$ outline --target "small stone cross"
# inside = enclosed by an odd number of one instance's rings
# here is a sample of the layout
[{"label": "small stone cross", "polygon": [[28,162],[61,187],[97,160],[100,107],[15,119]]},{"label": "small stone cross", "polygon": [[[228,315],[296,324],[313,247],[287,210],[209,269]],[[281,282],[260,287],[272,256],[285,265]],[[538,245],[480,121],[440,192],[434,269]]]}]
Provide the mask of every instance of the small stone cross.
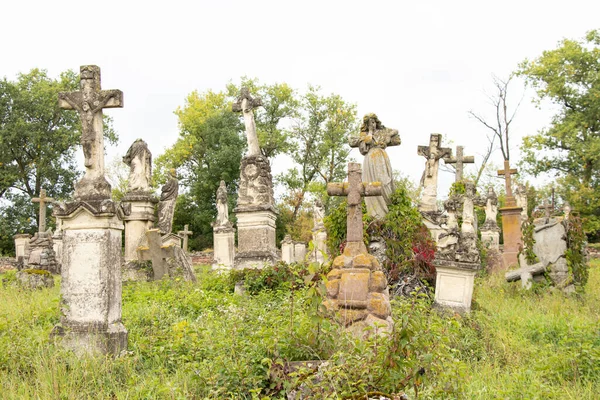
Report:
[{"label": "small stone cross", "polygon": [[554,205],[549,203],[550,202],[546,201],[544,206],[540,206],[539,208],[543,210],[544,210],[545,223],[548,224],[551,216],[551,214],[554,210]]},{"label": "small stone cross", "polygon": [[183,231],[179,231],[178,234],[179,235],[183,237],[183,249],[186,253],[188,250],[188,236],[193,234],[193,232],[191,231],[189,231],[189,225],[187,224],[185,224],[184,229]]},{"label": "small stone cross", "polygon": [[166,260],[168,258],[174,257],[174,253],[173,246],[163,246],[159,229],[151,229],[146,231],[146,235],[148,240],[148,247],[146,248],[142,247],[138,248],[138,258],[145,261],[150,260],[152,261],[152,265],[154,277],[154,280],[160,280],[168,272]]},{"label": "small stone cross", "polygon": [[81,118],[82,128],[81,142],[85,158],[86,178],[91,179],[104,176],[103,114],[101,109],[106,108],[123,107],[123,93],[119,90],[101,90],[100,67],[93,65],[85,65],[80,67],[80,91],[59,93],[59,107],[70,110],[76,110]]},{"label": "small stone cross", "polygon": [[46,197],[46,189],[40,189],[40,198],[32,198],[32,202],[36,203],[40,203],[38,232],[42,233],[46,231],[46,204],[51,204],[54,202],[54,198]]},{"label": "small stone cross", "polygon": [[347,242],[363,242],[362,199],[362,197],[369,196],[382,196],[382,190],[380,182],[362,183],[361,163],[348,163],[348,183],[327,183],[327,193],[331,196],[347,196]]},{"label": "small stone cross", "polygon": [[262,106],[262,100],[259,98],[251,98],[248,87],[243,87],[236,102],[232,104],[232,111],[237,112],[242,112],[243,114],[246,131],[248,146],[248,156],[256,156],[261,154],[257,135],[255,122],[253,113],[253,109]]},{"label": "small stone cross", "polygon": [[509,198],[513,198],[511,183],[511,176],[512,174],[516,174],[518,173],[516,169],[511,169],[509,165],[509,160],[504,160],[504,169],[502,170],[498,170],[498,176],[500,176],[504,175],[505,177],[506,193],[506,197]]},{"label": "small stone cross", "polygon": [[458,182],[463,179],[463,163],[475,163],[474,156],[463,156],[463,150],[464,150],[463,146],[457,146],[456,151],[456,157],[450,157],[444,159],[445,163],[450,164],[456,164],[456,170],[455,181]]},{"label": "small stone cross", "polygon": [[442,139],[442,134],[431,134],[429,146],[418,146],[418,155],[426,157],[428,161],[426,165],[426,169],[425,174],[426,177],[432,177],[435,172],[431,169],[435,167],[435,162],[441,158],[445,160],[451,157],[452,150],[450,148],[446,148],[440,147]]}]

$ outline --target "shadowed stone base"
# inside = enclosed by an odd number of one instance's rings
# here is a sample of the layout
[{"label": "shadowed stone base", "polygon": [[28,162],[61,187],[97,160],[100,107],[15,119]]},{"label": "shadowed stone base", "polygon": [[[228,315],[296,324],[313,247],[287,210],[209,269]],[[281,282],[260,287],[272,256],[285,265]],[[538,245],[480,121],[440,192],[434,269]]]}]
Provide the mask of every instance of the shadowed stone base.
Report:
[{"label": "shadowed stone base", "polygon": [[436,279],[435,304],[448,307],[458,312],[470,312],[471,306],[474,283],[474,277],[480,264],[471,263],[437,261],[435,264],[437,275]]},{"label": "shadowed stone base", "polygon": [[50,272],[44,270],[30,269],[25,269],[27,270],[20,271],[16,273],[16,277],[18,281],[20,286],[27,289],[37,289],[54,287],[54,279]]},{"label": "shadowed stone base", "polygon": [[137,260],[137,249],[145,238],[145,234],[147,230],[152,228],[153,222],[157,219],[154,215],[154,209],[158,199],[148,193],[142,192],[131,192],[126,194],[122,200],[123,219],[125,222],[125,248],[124,257],[126,261]]},{"label": "shadowed stone base", "polygon": [[214,260],[212,267],[214,269],[231,269],[234,264],[235,250],[234,252],[235,242],[235,229],[230,227],[215,227],[213,232],[214,250],[213,256]]},{"label": "shadowed stone base", "polygon": [[280,260],[280,256],[276,247],[275,240],[275,229],[276,213],[271,209],[248,209],[248,211],[239,206],[236,210],[238,233],[238,251],[235,257],[234,264],[236,269],[251,268],[262,268],[265,264],[272,265]]},{"label": "shadowed stone base", "polygon": [[77,354],[91,354],[95,353],[106,354],[119,355],[122,351],[127,349],[128,332],[122,323],[118,322],[104,327],[98,327],[90,324],[66,326],[60,325],[55,326],[50,337],[60,337],[62,346],[73,351]]},{"label": "shadowed stone base", "polygon": [[273,265],[279,261],[281,257],[277,252],[273,251],[251,251],[253,252],[238,253],[235,257],[235,269],[256,268],[262,268],[268,265]]}]

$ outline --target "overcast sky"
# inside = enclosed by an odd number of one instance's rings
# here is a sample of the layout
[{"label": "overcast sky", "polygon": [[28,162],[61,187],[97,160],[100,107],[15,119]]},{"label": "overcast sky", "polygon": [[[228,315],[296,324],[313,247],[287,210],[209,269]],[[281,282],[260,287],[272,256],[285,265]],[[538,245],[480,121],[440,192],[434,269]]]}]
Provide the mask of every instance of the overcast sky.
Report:
[{"label": "overcast sky", "polygon": [[[11,78],[34,67],[45,68],[54,77],[66,69],[79,70],[79,65],[94,64],[101,67],[103,89],[121,89],[124,93],[124,108],[107,110],[120,137],[120,144],[107,148],[108,160],[124,153],[138,136],[147,141],[154,156],[161,154],[178,136],[177,120],[173,112],[191,91],[222,90],[229,80],[238,81],[241,76],[256,77],[263,83],[285,82],[302,91],[308,84],[321,85],[324,94],[335,93],[358,106],[359,115],[376,112],[385,126],[400,130],[402,145],[387,149],[394,167],[418,182],[424,167],[424,159],[417,156],[417,146],[427,144],[431,133],[441,133],[455,145],[465,145],[465,153],[480,159],[486,143],[483,126],[468,116],[469,109],[482,114],[493,113],[485,93],[493,94],[492,73],[504,79],[526,58],[536,58],[545,50],[555,49],[562,38],[581,39],[588,30],[599,28],[600,2],[591,0],[551,1],[399,1],[229,1],[225,0],[197,1],[21,1],[6,1],[0,7],[1,23],[0,76]],[[550,114],[533,108],[527,92],[514,124],[514,160],[519,161],[517,147],[522,136],[534,133],[547,124]],[[515,106],[523,94],[522,83],[515,80],[509,93],[509,102]],[[290,167],[284,159],[273,161],[275,173]],[[446,173],[439,193],[445,193],[452,178]],[[500,166],[502,156],[498,150],[492,160]],[[363,157],[354,149],[353,156],[361,162]]]}]

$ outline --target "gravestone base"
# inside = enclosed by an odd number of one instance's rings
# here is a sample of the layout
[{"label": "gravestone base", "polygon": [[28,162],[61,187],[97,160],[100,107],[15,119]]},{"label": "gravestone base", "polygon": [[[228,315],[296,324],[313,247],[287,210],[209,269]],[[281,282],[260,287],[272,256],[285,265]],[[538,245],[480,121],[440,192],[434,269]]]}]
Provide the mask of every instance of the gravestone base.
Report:
[{"label": "gravestone base", "polygon": [[51,273],[47,271],[43,270],[33,269],[25,269],[16,273],[16,277],[18,282],[20,286],[26,289],[36,289],[49,288],[54,287],[54,279]]},{"label": "gravestone base", "polygon": [[19,257],[24,257],[26,252],[26,249],[31,238],[31,235],[27,234],[18,234],[13,236],[15,242],[15,246],[16,254],[15,258],[18,262]]},{"label": "gravestone base", "polygon": [[121,274],[121,245],[123,225],[117,215],[117,207],[115,203],[107,199],[95,201],[78,201],[64,204],[53,212],[63,220],[63,257],[61,297],[62,295],[61,320],[53,332],[53,336],[63,336],[62,345],[80,354],[87,353],[118,354],[127,347],[127,331],[121,322],[121,301],[122,297]]},{"label": "gravestone base", "polygon": [[484,245],[488,245],[490,249],[499,250],[499,232],[497,231],[488,231],[482,230],[481,233],[481,241]]},{"label": "gravestone base", "polygon": [[437,275],[436,278],[435,301],[437,305],[450,308],[455,311],[462,313],[466,313],[470,312],[474,285],[474,277],[480,264],[451,261],[445,261],[441,260],[434,263]]},{"label": "gravestone base", "polygon": [[329,257],[327,249],[327,232],[323,229],[319,229],[317,230],[313,230],[313,249],[314,255],[312,259],[317,262],[321,264],[329,260]]},{"label": "gravestone base", "polygon": [[129,192],[123,197],[121,205],[123,213],[123,220],[125,224],[125,242],[124,257],[126,261],[137,260],[137,250],[145,236],[146,231],[152,228],[153,224],[156,220],[154,213],[155,205],[159,202],[157,198],[146,192]]},{"label": "gravestone base", "polygon": [[213,269],[223,269],[227,270],[232,268],[234,266],[235,248],[235,229],[232,227],[213,227],[213,233],[214,249],[213,258],[214,260],[212,266]]},{"label": "gravestone base", "polygon": [[234,265],[236,269],[252,268],[262,268],[266,265],[272,265],[278,262],[281,258],[276,247],[275,238],[275,223],[277,214],[271,206],[265,209],[258,208],[254,209],[243,208],[239,207],[235,210],[237,219],[238,237],[238,250],[234,260]]}]

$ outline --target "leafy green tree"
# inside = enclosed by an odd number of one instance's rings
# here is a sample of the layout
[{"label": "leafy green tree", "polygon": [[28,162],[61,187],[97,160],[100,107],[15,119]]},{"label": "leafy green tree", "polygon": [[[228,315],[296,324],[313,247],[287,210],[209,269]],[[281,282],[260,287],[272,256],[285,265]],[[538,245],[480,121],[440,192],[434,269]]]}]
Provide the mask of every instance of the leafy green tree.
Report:
[{"label": "leafy green tree", "polygon": [[561,195],[584,217],[584,228],[587,233],[597,237],[600,230],[600,176],[598,172],[600,165],[600,30],[588,31],[584,41],[565,39],[561,41],[556,49],[545,52],[534,60],[525,60],[521,65],[518,73],[537,90],[539,107],[544,99],[549,101],[559,109],[552,119],[549,127],[542,130],[537,134],[525,137],[523,143],[524,165],[530,173],[535,175],[546,172],[552,172],[562,177],[558,180],[562,185]]},{"label": "leafy green tree", "polygon": [[[37,209],[28,199],[39,195],[41,188],[46,189],[49,196],[59,199],[65,199],[72,193],[74,184],[80,176],[75,164],[75,152],[78,148],[81,132],[79,116],[74,112],[61,109],[58,105],[58,92],[79,90],[79,76],[70,70],[61,74],[58,79],[51,79],[45,70],[32,69],[29,73],[18,75],[16,81],[11,81],[6,78],[0,79],[0,150],[0,218],[2,246],[0,252],[12,251],[13,243],[8,244],[12,235],[19,232],[34,233]],[[110,143],[117,141],[109,119],[105,125],[105,134]]]},{"label": "leafy green tree", "polygon": [[180,136],[176,143],[163,154],[156,159],[155,173],[157,182],[164,181],[165,171],[171,168],[177,169],[183,191],[187,191],[187,195],[177,202],[174,220],[174,231],[181,229],[187,222],[194,233],[194,238],[190,243],[191,249],[198,249],[212,245],[212,233],[211,224],[216,214],[216,192],[221,180],[226,182],[229,193],[229,210],[233,210],[239,179],[241,158],[246,145],[243,129],[239,116],[231,110],[231,99],[223,92],[218,93],[211,91],[200,93],[193,91],[187,98],[184,106],[179,108],[175,112],[179,119]]},{"label": "leafy green tree", "polygon": [[289,133],[289,137],[292,148],[290,154],[295,166],[277,177],[278,181],[284,186],[285,190],[284,200],[292,210],[291,222],[296,220],[305,202],[306,193],[311,193],[320,198],[325,198],[325,188],[327,183],[344,179],[350,150],[347,140],[348,135],[358,128],[356,110],[356,105],[345,102],[339,95],[333,94],[326,96],[321,94],[319,87],[309,86],[307,93],[301,98],[299,114],[292,126]]}]

